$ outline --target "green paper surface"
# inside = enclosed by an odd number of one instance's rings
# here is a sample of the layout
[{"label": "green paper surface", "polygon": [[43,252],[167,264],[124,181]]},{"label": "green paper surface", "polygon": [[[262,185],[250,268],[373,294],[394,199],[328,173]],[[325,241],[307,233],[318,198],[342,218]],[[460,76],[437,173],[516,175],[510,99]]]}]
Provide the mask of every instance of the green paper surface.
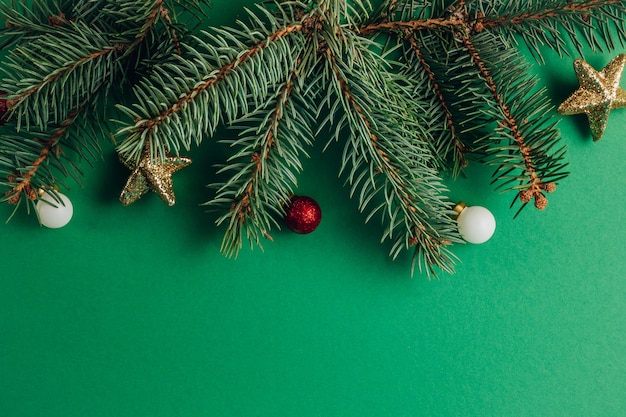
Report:
[{"label": "green paper surface", "polygon": [[[626,408],[626,235],[625,204],[626,109],[612,111],[603,140],[593,144],[585,116],[562,117],[559,126],[568,148],[571,176],[560,184],[543,213],[529,207],[515,220],[509,205],[514,195],[494,193],[490,184],[491,168],[472,164],[464,178],[449,182],[451,198],[490,208],[498,221],[496,235],[484,245],[459,245],[453,250],[461,259],[455,275],[429,281],[423,276],[410,277],[410,255],[391,261],[387,255],[389,247],[379,243],[383,228],[375,221],[366,225],[338,175],[340,145],[322,152],[319,140],[300,178],[298,193],[316,198],[323,210],[322,225],[309,236],[279,230],[263,251],[244,249],[235,261],[219,254],[221,232],[199,204],[209,199],[214,164],[224,161],[229,151],[210,140],[188,154],[195,162],[173,176],[177,203],[169,208],[152,192],[130,207],[123,207],[117,199],[129,172],[119,163],[112,145],[104,144],[105,160],[93,169],[87,167],[84,188],[75,185],[67,194],[74,204],[74,218],[67,227],[55,231],[38,227],[36,216],[21,212],[0,230],[0,416],[12,417],[335,416],[620,416]],[[534,67],[556,106],[578,87],[571,58],[546,53],[546,65]],[[249,3],[215,1],[207,24],[231,24]],[[587,54],[587,61],[599,70],[618,52]],[[0,206],[0,218],[7,218],[13,207]]]}]

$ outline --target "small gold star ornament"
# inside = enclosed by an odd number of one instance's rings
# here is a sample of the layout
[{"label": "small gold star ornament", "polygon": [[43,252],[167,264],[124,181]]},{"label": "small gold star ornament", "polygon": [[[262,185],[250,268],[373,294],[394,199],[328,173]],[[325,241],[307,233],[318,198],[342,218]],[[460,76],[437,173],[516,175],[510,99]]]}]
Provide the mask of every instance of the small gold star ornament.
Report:
[{"label": "small gold star ornament", "polygon": [[121,162],[132,172],[120,196],[120,201],[126,206],[135,202],[145,194],[151,190],[158,194],[162,200],[170,206],[175,205],[175,198],[171,175],[176,172],[192,163],[191,159],[187,157],[170,155],[170,153],[166,153],[165,157],[161,160],[152,160],[149,150],[147,148],[143,153],[139,162],[120,158]]},{"label": "small gold star ornament", "polygon": [[592,135],[594,141],[600,140],[606,128],[610,111],[616,109],[626,107],[626,92],[619,86],[621,77],[626,61],[626,54],[621,54],[614,58],[601,72],[597,71],[581,58],[574,61],[574,69],[578,78],[580,86],[569,98],[558,107],[557,112],[563,115],[586,114],[588,118]]}]

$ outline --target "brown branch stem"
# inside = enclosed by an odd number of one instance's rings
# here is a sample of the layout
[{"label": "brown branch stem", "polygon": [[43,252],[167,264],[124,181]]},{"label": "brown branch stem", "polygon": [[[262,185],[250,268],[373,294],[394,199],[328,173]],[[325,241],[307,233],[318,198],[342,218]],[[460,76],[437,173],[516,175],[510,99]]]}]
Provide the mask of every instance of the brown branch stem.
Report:
[{"label": "brown branch stem", "polygon": [[142,43],[146,38],[151,28],[157,23],[158,19],[161,15],[164,8],[163,5],[164,0],[156,0],[153,4],[151,12],[148,15],[142,31],[138,35],[136,41],[132,45],[133,48]]},{"label": "brown branch stem", "polygon": [[[175,30],[173,28],[171,31],[172,39],[174,43],[178,55],[182,55],[182,51],[180,42],[177,34]],[[161,6],[160,11],[161,16],[171,27],[173,23],[169,15],[169,10]]]},{"label": "brown branch stem", "polygon": [[[150,31],[158,22],[159,18],[163,18],[171,26],[172,21],[169,15],[169,10],[164,5],[164,0],[156,0],[153,4],[151,10],[146,19],[141,32],[137,34],[135,41],[127,48],[130,50],[134,49],[140,45],[147,37]],[[178,54],[182,55],[179,39],[175,31],[172,29],[172,38]]]},{"label": "brown branch stem", "polygon": [[[255,152],[252,157],[252,161],[254,165],[252,172],[243,192],[238,198],[238,202],[234,203],[232,207],[237,209],[236,215],[242,224],[251,213],[250,205],[255,193],[255,184],[257,184],[263,171],[265,162],[268,160],[277,140],[276,135],[278,128],[283,116],[283,109],[288,100],[291,95],[297,75],[296,70],[293,68],[286,83],[281,87],[276,104],[271,116],[267,132],[259,147],[259,151]],[[263,235],[272,241],[272,237],[266,231],[262,231]],[[300,61],[298,60],[297,68]]]},{"label": "brown branch stem", "polygon": [[431,29],[453,28],[463,26],[464,22],[454,17],[450,18],[442,18],[420,19],[405,21],[387,21],[379,23],[367,25],[362,27],[358,30],[360,34],[369,35],[380,33],[399,32],[403,33]]},{"label": "brown branch stem", "polygon": [[266,42],[256,44],[219,69],[214,75],[198,85],[183,96],[176,102],[172,104],[158,115],[151,119],[144,120],[136,127],[143,132],[142,137],[148,137],[153,129],[159,126],[174,114],[185,108],[191,101],[205,90],[222,80],[238,67],[245,62],[267,47],[270,43],[288,35],[302,30],[304,24],[298,23],[280,29],[269,36]]},{"label": "brown branch stem", "polygon": [[448,106],[447,101],[441,89],[434,73],[426,61],[420,48],[412,34],[409,34],[407,38],[413,51],[416,55],[421,65],[437,98],[444,113],[447,125],[451,133],[455,146],[455,151],[463,167],[467,162],[465,155],[466,147],[460,139],[457,133],[456,127],[453,116]]},{"label": "brown branch stem", "polygon": [[589,0],[582,3],[568,3],[561,7],[547,9],[537,13],[526,13],[515,16],[504,16],[496,19],[490,20],[487,18],[480,18],[479,21],[480,25],[484,28],[521,24],[525,22],[557,17],[564,13],[581,13],[590,12],[595,8],[599,6],[606,6],[623,3],[623,0]]},{"label": "brown branch stem", "polygon": [[32,180],[41,166],[48,158],[53,151],[58,156],[62,153],[61,148],[57,146],[61,138],[70,126],[76,119],[82,108],[79,108],[69,113],[66,119],[61,123],[57,129],[53,131],[50,138],[44,142],[38,157],[29,165],[31,169],[25,173],[18,176],[11,176],[10,182],[17,183],[12,189],[6,192],[9,204],[17,204],[20,200],[23,193],[29,200],[34,200],[38,197],[36,191],[32,189]]},{"label": "brown branch stem", "polygon": [[475,17],[471,17],[466,13],[454,13],[465,8],[465,1],[462,0],[449,9],[453,12],[449,17],[418,19],[403,21],[385,21],[378,23],[366,25],[358,29],[359,34],[370,35],[381,33],[397,32],[401,33],[412,32],[429,29],[450,29],[454,30],[469,29],[469,33],[479,32],[487,28],[507,26],[556,17],[564,13],[578,13],[583,14],[601,6],[606,6],[623,3],[623,0],[590,0],[583,3],[569,3],[561,7],[550,8],[536,13],[527,13],[511,16],[505,16],[494,19],[479,14]]},{"label": "brown branch stem", "polygon": [[529,202],[533,197],[535,200],[535,206],[539,209],[544,209],[548,203],[542,191],[552,192],[555,186],[553,183],[544,183],[537,173],[533,159],[532,152],[532,148],[527,145],[525,137],[520,130],[520,126],[507,105],[498,91],[497,85],[494,79],[482,58],[469,37],[465,36],[462,41],[476,67],[491,93],[496,104],[502,112],[504,119],[501,124],[509,130],[515,144],[519,147],[529,179],[529,184],[528,188],[520,193],[520,197],[523,202]]},{"label": "brown branch stem", "polygon": [[125,48],[124,44],[107,47],[99,51],[94,52],[83,57],[76,61],[69,64],[60,71],[46,77],[39,83],[27,90],[23,92],[16,98],[7,100],[7,108],[15,108],[25,101],[27,98],[41,90],[45,86],[57,80],[73,70],[85,64],[90,61],[119,51]]}]

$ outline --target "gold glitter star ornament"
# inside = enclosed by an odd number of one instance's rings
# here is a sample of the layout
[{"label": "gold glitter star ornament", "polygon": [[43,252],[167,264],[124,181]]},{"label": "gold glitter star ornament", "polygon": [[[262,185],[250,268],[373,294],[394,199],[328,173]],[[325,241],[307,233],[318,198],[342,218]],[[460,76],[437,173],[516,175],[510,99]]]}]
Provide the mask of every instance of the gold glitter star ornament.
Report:
[{"label": "gold glitter star ornament", "polygon": [[151,160],[150,151],[146,149],[138,162],[134,160],[128,160],[120,158],[121,162],[132,172],[120,196],[120,201],[126,206],[130,205],[142,197],[146,193],[151,190],[158,194],[162,200],[170,206],[175,205],[175,198],[172,181],[172,174],[191,164],[191,159],[187,157],[170,155],[170,153],[166,153],[165,157],[161,160]]},{"label": "gold glitter star ornament", "polygon": [[594,141],[598,141],[602,136],[606,128],[609,116],[611,110],[626,107],[626,92],[619,86],[621,77],[626,61],[626,54],[621,54],[614,58],[601,72],[597,71],[581,58],[574,61],[574,69],[578,78],[580,86],[571,96],[558,107],[557,112],[563,115],[586,114],[588,118],[592,135]]}]

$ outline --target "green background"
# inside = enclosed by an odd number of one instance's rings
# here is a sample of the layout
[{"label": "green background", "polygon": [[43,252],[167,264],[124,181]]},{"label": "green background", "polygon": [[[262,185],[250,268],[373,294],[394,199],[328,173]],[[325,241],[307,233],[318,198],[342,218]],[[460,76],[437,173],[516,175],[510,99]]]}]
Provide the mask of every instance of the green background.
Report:
[{"label": "green background", "polygon": [[[626,110],[615,110],[603,139],[592,144],[585,117],[565,117],[559,125],[568,148],[571,176],[558,187],[544,213],[528,208],[516,220],[508,206],[513,196],[493,193],[487,168],[471,165],[467,177],[450,183],[452,198],[491,208],[499,224],[495,235],[486,245],[459,245],[454,251],[462,260],[455,275],[429,281],[423,276],[410,277],[408,256],[393,262],[387,256],[388,247],[378,242],[383,229],[375,222],[366,226],[338,176],[339,148],[314,149],[301,177],[299,194],[314,196],[324,211],[320,228],[306,237],[282,230],[261,250],[244,250],[236,261],[219,255],[220,233],[199,204],[210,197],[205,185],[212,180],[212,165],[223,160],[227,151],[209,143],[191,153],[194,164],[174,175],[177,204],[170,209],[151,193],[129,208],[116,201],[128,172],[118,164],[112,145],[105,145],[105,162],[88,171],[83,190],[77,186],[67,193],[76,208],[73,222],[58,231],[38,227],[36,218],[22,213],[0,229],[0,417],[187,416],[617,416],[626,414],[626,334],[625,202]],[[535,68],[556,105],[578,86],[572,67],[573,58],[548,53],[546,65]],[[209,24],[231,24],[243,3],[215,1]],[[585,56],[599,70],[619,51]],[[1,206],[0,217],[8,217],[12,207]]]}]

